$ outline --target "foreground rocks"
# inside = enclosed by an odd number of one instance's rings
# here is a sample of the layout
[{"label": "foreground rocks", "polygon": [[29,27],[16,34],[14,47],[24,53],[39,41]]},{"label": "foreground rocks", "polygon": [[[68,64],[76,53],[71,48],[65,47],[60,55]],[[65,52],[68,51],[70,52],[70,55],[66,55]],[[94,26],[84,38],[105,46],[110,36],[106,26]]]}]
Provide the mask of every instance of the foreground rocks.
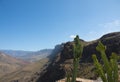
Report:
[{"label": "foreground rocks", "polygon": [[[92,80],[80,78],[76,78],[76,82],[103,82],[100,80]],[[60,79],[62,80],[55,81],[58,82],[65,82],[65,79]]]}]

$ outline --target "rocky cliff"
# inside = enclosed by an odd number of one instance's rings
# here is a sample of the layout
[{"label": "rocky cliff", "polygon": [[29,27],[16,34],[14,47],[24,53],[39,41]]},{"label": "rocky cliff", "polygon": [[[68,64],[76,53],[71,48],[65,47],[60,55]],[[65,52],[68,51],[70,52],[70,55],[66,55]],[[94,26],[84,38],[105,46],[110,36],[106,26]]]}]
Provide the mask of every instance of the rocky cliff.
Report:
[{"label": "rocky cliff", "polygon": [[[41,73],[38,80],[36,81],[39,82],[55,82],[57,80],[64,78],[66,74],[66,71],[71,70],[72,61],[73,57],[73,50],[72,52],[74,42],[69,42],[65,43],[63,48],[57,55],[50,65],[44,70],[45,71]],[[108,59],[110,55],[112,51],[113,52],[114,52],[118,54],[119,56],[120,54],[120,32],[113,32],[115,33],[110,33],[105,35],[98,39],[94,41],[88,42],[83,41],[85,40],[80,40],[83,44],[84,45],[84,49],[82,57],[80,61],[81,63],[85,62],[83,63],[87,63],[87,67],[88,66],[92,64],[88,64],[88,63],[92,62],[92,57],[91,59],[92,54],[97,54],[97,55],[100,61],[100,57],[99,54],[96,50],[96,47],[98,43],[98,41],[100,41],[105,45],[107,46],[106,55],[107,53]],[[93,73],[93,77],[92,75],[90,75],[91,77],[89,78],[94,79],[95,79],[95,75]],[[86,74],[84,74],[83,76],[84,78]],[[80,67],[79,69],[81,69]],[[82,69],[84,69],[83,67]],[[92,69],[91,67],[90,69]],[[87,74],[89,74],[88,72]]]}]

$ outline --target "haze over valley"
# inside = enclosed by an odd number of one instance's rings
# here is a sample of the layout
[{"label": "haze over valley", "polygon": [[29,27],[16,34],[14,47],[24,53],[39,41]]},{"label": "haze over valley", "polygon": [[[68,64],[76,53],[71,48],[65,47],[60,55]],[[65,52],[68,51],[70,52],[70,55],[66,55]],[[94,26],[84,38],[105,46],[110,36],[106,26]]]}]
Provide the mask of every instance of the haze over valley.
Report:
[{"label": "haze over valley", "polygon": [[105,79],[108,82],[120,82],[120,67],[119,63],[120,55],[120,1],[118,0],[0,0],[0,82],[76,82],[74,81],[81,82],[104,82]]}]

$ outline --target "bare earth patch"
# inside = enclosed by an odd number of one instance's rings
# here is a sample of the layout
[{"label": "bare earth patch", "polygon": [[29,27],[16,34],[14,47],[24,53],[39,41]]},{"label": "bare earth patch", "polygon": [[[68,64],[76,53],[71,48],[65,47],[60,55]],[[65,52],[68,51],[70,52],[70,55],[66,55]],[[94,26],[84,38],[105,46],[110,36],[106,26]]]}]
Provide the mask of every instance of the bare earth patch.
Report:
[{"label": "bare earth patch", "polygon": [[[93,80],[85,79],[81,78],[77,78],[76,81],[77,82],[101,82],[103,81]],[[58,82],[65,82],[65,79],[60,79],[62,80],[55,81]]]}]

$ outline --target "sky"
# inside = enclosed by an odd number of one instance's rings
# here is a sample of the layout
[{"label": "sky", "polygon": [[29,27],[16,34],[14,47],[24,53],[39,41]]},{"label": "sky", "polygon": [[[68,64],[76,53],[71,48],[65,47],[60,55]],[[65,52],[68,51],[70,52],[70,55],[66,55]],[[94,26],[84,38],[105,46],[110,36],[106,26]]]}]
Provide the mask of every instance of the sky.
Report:
[{"label": "sky", "polygon": [[113,32],[120,31],[120,0],[0,0],[0,49],[22,50],[33,51],[44,49],[54,48],[55,45],[63,43],[68,41],[72,41],[75,35],[79,35],[80,38],[86,41],[89,41],[94,40],[99,38],[103,35],[107,33]]}]

